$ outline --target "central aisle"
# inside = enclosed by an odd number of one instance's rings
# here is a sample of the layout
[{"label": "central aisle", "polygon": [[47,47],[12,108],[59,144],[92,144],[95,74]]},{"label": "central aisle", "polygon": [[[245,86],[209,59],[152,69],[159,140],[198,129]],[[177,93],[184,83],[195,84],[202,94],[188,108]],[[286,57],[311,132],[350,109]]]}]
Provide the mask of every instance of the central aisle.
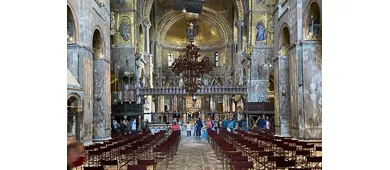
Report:
[{"label": "central aisle", "polygon": [[[222,164],[218,161],[214,152],[210,146],[207,142],[207,140],[201,139],[188,139],[182,136],[177,153],[177,154],[169,164],[168,170],[222,170]],[[159,163],[156,170],[165,170],[165,163]]]}]

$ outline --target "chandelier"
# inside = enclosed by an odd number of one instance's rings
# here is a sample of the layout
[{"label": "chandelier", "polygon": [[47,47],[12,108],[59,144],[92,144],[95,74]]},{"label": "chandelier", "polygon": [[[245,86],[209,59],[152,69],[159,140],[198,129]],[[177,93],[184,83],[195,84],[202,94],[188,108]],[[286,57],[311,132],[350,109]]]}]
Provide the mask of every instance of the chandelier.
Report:
[{"label": "chandelier", "polygon": [[207,74],[208,72],[212,70],[213,64],[207,56],[203,57],[201,61],[198,61],[200,54],[198,54],[199,48],[190,41],[190,43],[186,46],[185,50],[185,54],[181,56],[173,62],[171,67],[173,72],[178,76],[181,74],[183,75],[183,84],[186,91],[186,92],[190,94],[188,95],[195,96],[196,92],[200,89],[202,84],[200,80],[198,82],[198,78],[199,80],[203,74]]}]

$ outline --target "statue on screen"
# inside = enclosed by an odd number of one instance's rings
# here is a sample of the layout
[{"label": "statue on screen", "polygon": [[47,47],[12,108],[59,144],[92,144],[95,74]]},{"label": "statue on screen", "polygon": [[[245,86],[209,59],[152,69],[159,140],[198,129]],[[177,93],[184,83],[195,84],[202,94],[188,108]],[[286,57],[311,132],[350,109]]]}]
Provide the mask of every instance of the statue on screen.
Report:
[{"label": "statue on screen", "polygon": [[129,30],[130,32],[130,27],[128,23],[126,22],[122,22],[120,25],[119,32],[120,30],[120,35],[125,42],[128,42],[130,39],[130,35]]},{"label": "statue on screen", "polygon": [[263,24],[263,23],[261,20],[256,26],[257,32],[256,37],[256,41],[264,41],[265,39],[265,30]]}]

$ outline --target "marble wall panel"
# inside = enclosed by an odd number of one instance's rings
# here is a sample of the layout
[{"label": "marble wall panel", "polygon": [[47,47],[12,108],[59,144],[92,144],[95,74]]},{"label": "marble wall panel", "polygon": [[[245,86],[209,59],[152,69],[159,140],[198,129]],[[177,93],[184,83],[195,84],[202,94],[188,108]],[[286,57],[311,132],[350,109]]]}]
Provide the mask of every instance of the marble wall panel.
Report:
[{"label": "marble wall panel", "polygon": [[279,94],[279,102],[280,126],[280,130],[281,136],[289,136],[291,135],[290,122],[291,115],[290,98],[290,94],[291,96],[289,85],[290,87],[289,74],[289,57],[287,56],[282,56],[278,58],[279,64],[279,68],[278,78],[279,82],[278,86]]},{"label": "marble wall panel", "polygon": [[305,120],[305,139],[322,139],[322,71],[321,67],[322,47],[318,42],[312,42],[303,44],[303,83],[304,93],[303,100]]}]

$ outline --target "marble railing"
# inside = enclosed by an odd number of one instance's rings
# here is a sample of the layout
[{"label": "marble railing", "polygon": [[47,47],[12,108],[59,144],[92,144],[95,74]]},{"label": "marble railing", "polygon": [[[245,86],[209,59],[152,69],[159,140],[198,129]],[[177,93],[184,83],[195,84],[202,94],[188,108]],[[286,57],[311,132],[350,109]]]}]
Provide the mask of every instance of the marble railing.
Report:
[{"label": "marble railing", "polygon": [[[197,91],[197,94],[200,95],[223,94],[246,94],[247,92],[247,87],[232,87],[214,86],[210,86],[208,87],[203,87]],[[140,88],[139,93],[140,91],[140,95],[188,95],[188,94],[184,88],[176,87],[155,87],[153,88]]]}]

